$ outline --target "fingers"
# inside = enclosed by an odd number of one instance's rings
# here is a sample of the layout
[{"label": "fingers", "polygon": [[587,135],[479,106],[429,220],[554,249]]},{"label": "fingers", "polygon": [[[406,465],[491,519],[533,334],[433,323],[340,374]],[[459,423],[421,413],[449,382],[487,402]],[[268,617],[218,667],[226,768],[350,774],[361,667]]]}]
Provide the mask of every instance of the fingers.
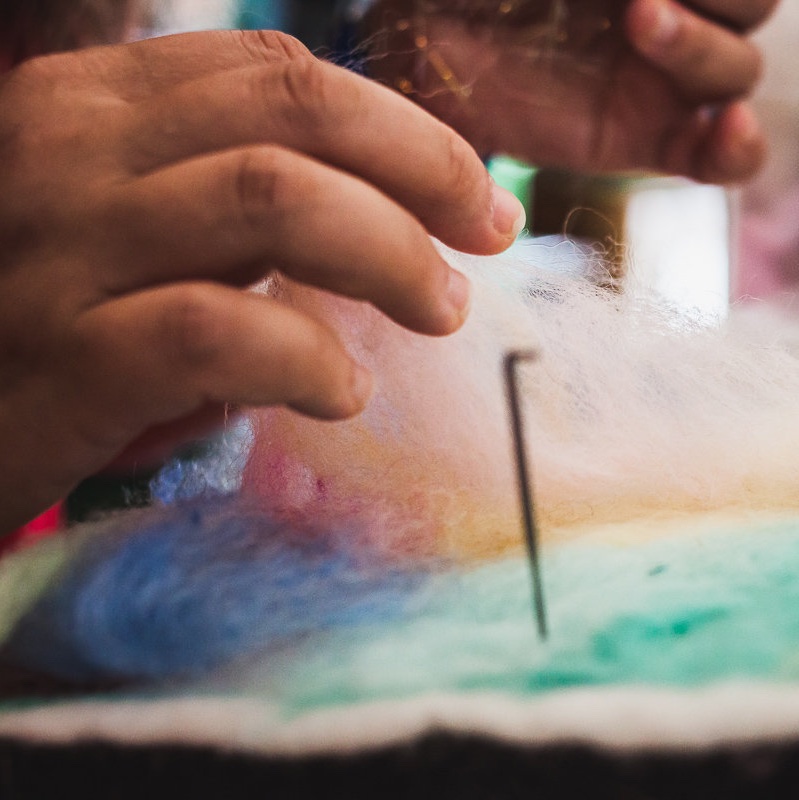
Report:
[{"label": "fingers", "polygon": [[747,104],[740,102],[731,105],[722,110],[712,122],[698,150],[695,161],[694,177],[702,181],[713,183],[736,183],[752,177],[764,163],[767,151],[766,140],[754,113]]},{"label": "fingers", "polygon": [[742,31],[750,30],[764,22],[778,4],[778,0],[692,0],[690,5],[699,11],[703,12],[722,23]]},{"label": "fingers", "polygon": [[[62,398],[63,412],[78,421],[79,434],[103,452],[115,452],[152,425],[186,417],[225,401],[247,406],[286,404],[302,412],[322,418],[344,418],[362,409],[372,388],[370,376],[350,359],[333,333],[301,313],[261,296],[211,284],[194,283],[156,289],[115,300],[86,312],[77,323],[70,351],[70,386]],[[94,387],[90,397],[84,390],[86,384]]]},{"label": "fingers", "polygon": [[134,129],[126,139],[132,148],[130,169],[138,173],[214,151],[272,142],[315,157],[367,181],[411,211],[433,235],[461,250],[483,254],[497,253],[509,246],[524,223],[523,209],[513,196],[495,187],[475,151],[448,127],[392,91],[322,61],[301,59],[237,71],[227,71],[183,84],[142,104]]},{"label": "fingers", "polygon": [[676,134],[664,138],[661,149],[649,165],[650,169],[687,176],[703,182],[723,184],[737,183],[752,177],[762,165],[766,156],[766,142],[754,112],[745,102],[735,102],[714,113],[704,109],[696,113],[692,124],[685,124]]},{"label": "fingers", "polygon": [[[105,261],[113,265],[117,283],[107,286],[115,294],[155,283],[196,278],[231,280],[234,284],[249,273],[250,281],[270,267],[279,269],[295,279],[358,299],[368,300],[406,327],[428,334],[447,334],[459,327],[465,318],[469,295],[467,281],[439,256],[423,228],[409,213],[368,184],[314,160],[281,148],[263,147],[227,152],[185,162],[141,179],[123,189],[113,217],[100,227],[115,230],[125,225],[127,236],[110,238]],[[135,252],[125,243],[136,241]],[[147,259],[138,260],[141,252],[147,253]]]},{"label": "fingers", "polygon": [[[725,101],[749,93],[760,76],[761,70],[761,56],[755,45],[730,29],[690,11],[675,0],[633,0],[628,10],[626,20],[628,35],[632,44],[642,56],[662,70],[673,79],[678,89],[686,99],[706,103]],[[707,0],[703,5],[746,7],[742,0],[737,5],[727,0]]]}]

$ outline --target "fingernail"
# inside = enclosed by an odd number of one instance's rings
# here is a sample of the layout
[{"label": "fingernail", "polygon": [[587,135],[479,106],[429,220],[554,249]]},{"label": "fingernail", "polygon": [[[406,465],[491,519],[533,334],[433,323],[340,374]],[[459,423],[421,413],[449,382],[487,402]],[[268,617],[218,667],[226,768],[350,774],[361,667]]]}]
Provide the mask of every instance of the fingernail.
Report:
[{"label": "fingernail", "polygon": [[658,2],[655,6],[651,25],[647,37],[651,43],[661,47],[670,45],[676,38],[680,25],[680,20],[679,16],[670,0],[663,2]]},{"label": "fingernail", "polygon": [[447,297],[452,306],[456,309],[461,320],[463,320],[468,312],[471,298],[471,285],[467,277],[460,272],[454,269],[450,268],[449,281],[447,291]]},{"label": "fingernail", "polygon": [[524,206],[514,194],[494,183],[492,191],[493,223],[496,231],[505,237],[515,239],[524,227],[526,220]]}]

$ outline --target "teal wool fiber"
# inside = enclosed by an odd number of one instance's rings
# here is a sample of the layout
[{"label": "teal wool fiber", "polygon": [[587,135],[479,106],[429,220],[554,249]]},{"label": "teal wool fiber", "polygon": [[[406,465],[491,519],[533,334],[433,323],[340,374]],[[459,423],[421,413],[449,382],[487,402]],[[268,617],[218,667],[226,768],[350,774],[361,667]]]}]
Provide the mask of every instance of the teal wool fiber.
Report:
[{"label": "teal wool fiber", "polygon": [[441,566],[437,572],[397,568],[377,553],[350,546],[352,530],[327,539],[239,508],[232,502],[221,511],[194,504],[169,511],[133,529],[89,540],[17,625],[5,646],[5,657],[72,680],[135,678],[156,686],[182,676],[207,692],[261,697],[288,714],[367,701],[408,698],[433,693],[501,693],[525,698],[572,687],[640,684],[659,687],[699,687],[730,680],[799,681],[799,519],[762,518],[748,523],[704,525],[700,532],[688,517],[681,532],[631,545],[593,536],[544,548],[543,570],[551,633],[545,642],[537,636],[532,613],[528,564],[521,553],[469,567]]},{"label": "teal wool fiber", "polygon": [[326,706],[439,693],[501,692],[524,697],[572,687],[640,684],[665,687],[699,687],[730,680],[799,681],[799,520],[724,527],[694,535],[689,532],[633,546],[598,542],[576,542],[545,550],[543,567],[551,634],[545,642],[537,636],[531,605],[529,567],[520,555],[465,570],[450,570],[439,575],[421,610],[370,628],[329,631],[323,640],[310,640],[268,662],[254,663],[231,679],[233,691],[265,695],[295,712]]}]

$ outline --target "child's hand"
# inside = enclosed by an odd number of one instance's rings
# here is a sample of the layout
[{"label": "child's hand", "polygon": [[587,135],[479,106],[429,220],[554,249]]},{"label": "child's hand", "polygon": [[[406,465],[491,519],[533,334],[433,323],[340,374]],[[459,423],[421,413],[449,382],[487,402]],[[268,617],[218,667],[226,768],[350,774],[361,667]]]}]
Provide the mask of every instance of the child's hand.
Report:
[{"label": "child's hand", "polygon": [[[411,63],[407,54],[376,59],[372,68],[384,79],[397,85],[396,75],[405,75],[418,100],[465,135],[481,153],[504,152],[541,164],[589,171],[649,170],[686,175],[703,181],[732,182],[751,177],[763,160],[766,144],[753,113],[743,102],[759,77],[762,57],[746,35],[769,15],[777,0],[697,0],[681,3],[676,0],[561,0],[563,40],[548,41],[543,33],[551,21],[552,0],[522,0],[498,6],[510,9],[503,23],[501,11],[488,18],[476,0],[436,0],[440,13],[425,20],[422,44]],[[399,53],[413,51],[407,42],[403,50],[400,31],[388,39],[387,50]],[[458,17],[455,9],[465,2],[478,10]],[[403,7],[407,0],[385,0]]]},{"label": "child's hand", "polygon": [[286,404],[315,416],[337,418],[357,413],[369,395],[371,378],[355,365],[329,330],[285,304],[241,290],[275,268],[295,279],[371,302],[404,326],[431,335],[455,331],[467,314],[468,286],[436,253],[426,232],[462,249],[489,254],[508,247],[522,223],[520,204],[492,184],[476,154],[447,127],[392,92],[312,57],[300,44],[279,34],[216,32],[174,37],[39,59],[23,65],[0,81],[0,439],[0,532],[10,529],[66,494],[81,479],[103,467],[153,426],[191,427],[225,404]]}]

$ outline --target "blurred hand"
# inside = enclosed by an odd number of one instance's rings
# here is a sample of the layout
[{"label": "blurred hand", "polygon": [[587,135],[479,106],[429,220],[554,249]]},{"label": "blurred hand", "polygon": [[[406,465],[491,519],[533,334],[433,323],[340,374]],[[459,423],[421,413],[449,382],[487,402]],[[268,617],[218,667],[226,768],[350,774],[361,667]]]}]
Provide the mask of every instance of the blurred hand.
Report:
[{"label": "blurred hand", "polygon": [[746,36],[772,12],[777,0],[694,0],[690,4],[669,0],[559,0],[519,0],[490,5],[478,0],[439,0],[439,14],[403,19],[405,0],[396,0],[370,24],[387,26],[372,68],[385,81],[412,91],[418,101],[467,137],[481,153],[504,152],[535,163],[590,172],[640,170],[680,174],[708,182],[736,182],[750,177],[760,166],[765,154],[765,140],[752,111],[744,101],[757,81],[761,67],[760,52]]}]

